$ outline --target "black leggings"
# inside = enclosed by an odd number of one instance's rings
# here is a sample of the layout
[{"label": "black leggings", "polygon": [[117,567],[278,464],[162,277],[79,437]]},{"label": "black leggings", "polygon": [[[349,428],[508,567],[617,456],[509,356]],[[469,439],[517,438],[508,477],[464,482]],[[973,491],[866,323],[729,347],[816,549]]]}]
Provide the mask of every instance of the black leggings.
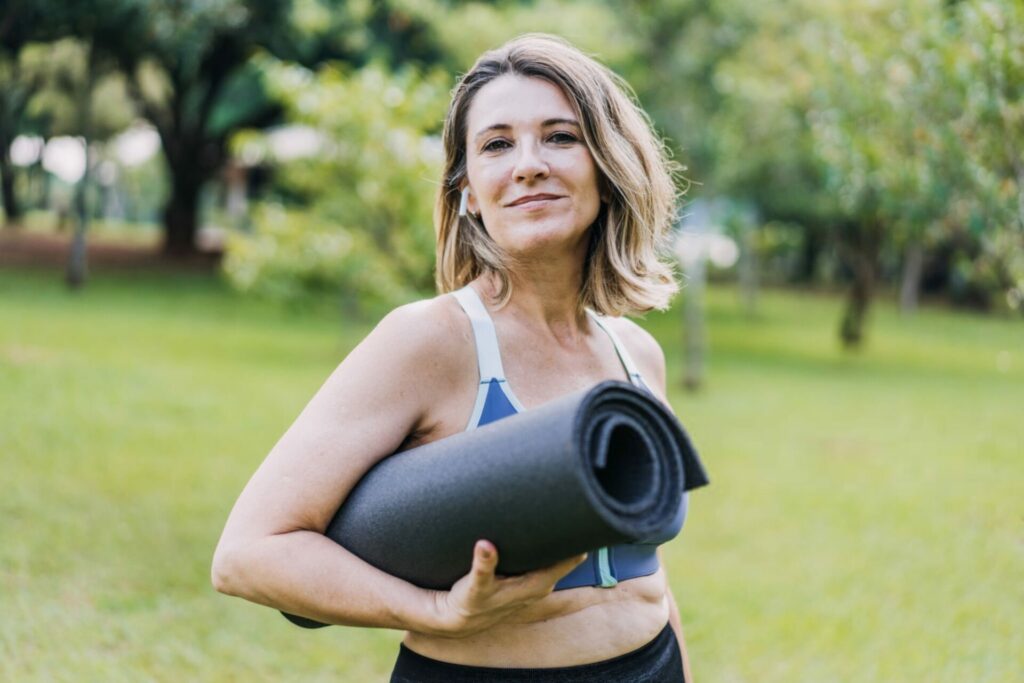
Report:
[{"label": "black leggings", "polygon": [[447,663],[420,655],[402,645],[390,680],[391,683],[477,683],[481,682],[550,683],[582,683],[597,682],[620,683],[684,683],[680,648],[669,624],[658,635],[641,648],[614,658],[584,665],[552,668],[502,668],[470,666]]}]

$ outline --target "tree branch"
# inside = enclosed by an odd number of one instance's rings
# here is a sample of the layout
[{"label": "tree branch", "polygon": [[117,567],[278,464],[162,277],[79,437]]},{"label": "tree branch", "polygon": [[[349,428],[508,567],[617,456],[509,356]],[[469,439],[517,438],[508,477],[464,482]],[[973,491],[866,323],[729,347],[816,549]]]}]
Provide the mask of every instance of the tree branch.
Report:
[{"label": "tree branch", "polygon": [[199,72],[208,74],[205,91],[199,105],[196,126],[199,131],[205,132],[208,119],[222,89],[232,71],[245,63],[246,57],[233,37],[223,36],[217,42],[203,61]]}]

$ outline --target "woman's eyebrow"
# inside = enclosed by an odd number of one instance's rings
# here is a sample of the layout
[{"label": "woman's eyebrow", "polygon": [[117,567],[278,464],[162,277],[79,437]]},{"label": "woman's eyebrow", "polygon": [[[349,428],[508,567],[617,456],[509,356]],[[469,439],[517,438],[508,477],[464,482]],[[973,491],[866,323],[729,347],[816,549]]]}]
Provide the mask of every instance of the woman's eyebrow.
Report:
[{"label": "woman's eyebrow", "polygon": [[492,131],[500,130],[504,130],[511,129],[511,126],[508,124],[501,123],[497,123],[489,126],[481,130],[475,135],[474,140],[479,141],[481,137],[488,133]]},{"label": "woman's eyebrow", "polygon": [[[544,128],[555,125],[564,125],[566,124],[579,127],[579,123],[575,119],[559,118],[551,118],[543,121],[541,125]],[[478,140],[487,133],[497,130],[507,130],[512,128],[511,124],[503,123],[495,123],[481,130],[474,136],[474,140]]]},{"label": "woman's eyebrow", "polygon": [[574,126],[579,127],[579,123],[575,119],[559,118],[546,119],[542,124],[542,127],[550,127],[548,126],[567,124]]}]

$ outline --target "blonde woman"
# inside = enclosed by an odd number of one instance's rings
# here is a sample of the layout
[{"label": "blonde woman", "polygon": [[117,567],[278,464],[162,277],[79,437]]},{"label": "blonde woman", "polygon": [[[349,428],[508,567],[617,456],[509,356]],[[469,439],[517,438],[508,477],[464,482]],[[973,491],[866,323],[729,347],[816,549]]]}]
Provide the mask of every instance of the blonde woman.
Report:
[{"label": "blonde woman", "polygon": [[656,549],[662,539],[598,550],[519,577],[496,576],[497,550],[486,538],[476,542],[470,572],[446,592],[421,589],[372,567],[322,535],[331,517],[363,474],[384,457],[536,406],[607,379],[627,379],[665,401],[664,356],[656,340],[622,315],[664,308],[677,288],[670,268],[658,259],[674,210],[676,196],[669,162],[647,119],[615,74],[558,38],[527,34],[481,57],[455,88],[444,131],[446,163],[436,210],[438,296],[394,309],[343,361],[272,450],[243,491],[228,520],[214,558],[213,581],[217,590],[327,623],[406,630],[391,681],[681,681],[690,679],[678,612]]}]

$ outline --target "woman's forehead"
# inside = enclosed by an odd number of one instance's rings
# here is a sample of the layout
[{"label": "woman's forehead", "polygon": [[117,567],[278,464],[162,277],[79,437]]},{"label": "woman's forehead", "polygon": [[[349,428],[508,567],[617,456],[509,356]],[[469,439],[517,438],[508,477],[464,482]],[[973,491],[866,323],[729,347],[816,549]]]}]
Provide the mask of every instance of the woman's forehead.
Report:
[{"label": "woman's forehead", "polygon": [[568,99],[559,87],[543,79],[510,74],[505,74],[484,85],[476,94],[469,109],[467,130],[470,140],[481,132],[500,126],[538,126],[548,121],[577,119]]}]

